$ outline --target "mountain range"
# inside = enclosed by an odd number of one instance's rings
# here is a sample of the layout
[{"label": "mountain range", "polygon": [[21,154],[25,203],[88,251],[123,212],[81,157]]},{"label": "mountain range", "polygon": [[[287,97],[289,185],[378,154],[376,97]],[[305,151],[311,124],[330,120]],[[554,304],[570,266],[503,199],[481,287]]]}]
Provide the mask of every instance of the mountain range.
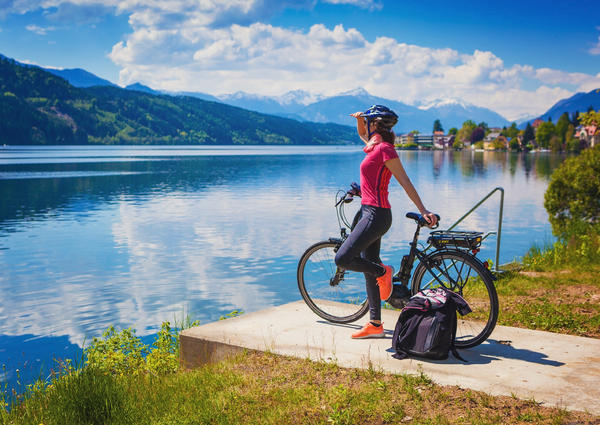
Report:
[{"label": "mountain range", "polygon": [[[300,90],[294,90],[280,96],[266,96],[242,92],[214,96],[206,93],[190,92],[161,92],[135,82],[125,88],[155,94],[166,94],[176,96],[188,96],[223,103],[252,111],[304,121],[320,123],[333,123],[354,126],[354,120],[349,117],[350,113],[365,109],[374,104],[385,104],[399,114],[399,121],[394,130],[399,133],[417,130],[423,133],[431,133],[434,120],[439,119],[446,130],[455,127],[460,128],[464,121],[486,122],[490,126],[503,126],[511,124],[508,120],[492,110],[452,99],[440,99],[425,105],[415,106],[394,100],[371,95],[362,87],[330,97],[319,96]],[[91,73],[79,69],[58,71],[51,69],[46,69],[50,72],[60,75],[76,87],[89,87]],[[97,77],[96,85],[115,85],[105,80]]]},{"label": "mountain range", "polygon": [[[236,93],[235,98],[228,96],[218,96],[223,102],[246,108],[313,122],[330,122],[348,125],[354,125],[354,119],[349,116],[350,113],[363,110],[374,104],[383,104],[389,107],[399,115],[399,121],[395,128],[396,133],[405,133],[413,130],[417,130],[423,133],[431,133],[434,121],[438,118],[447,131],[452,127],[460,128],[463,122],[470,119],[476,122],[485,122],[492,126],[501,126],[510,125],[508,120],[491,110],[451,99],[441,99],[428,105],[418,107],[390,99],[374,96],[361,87],[332,97],[321,97],[307,104],[306,99],[310,99],[309,94],[301,92],[304,96],[300,97],[301,101],[297,101],[298,92],[292,92],[280,97],[270,97],[253,95],[242,93]],[[290,99],[287,103],[282,103],[281,98]]]},{"label": "mountain range", "polygon": [[[304,122],[246,110],[219,102],[208,101],[188,96],[159,94],[141,85],[134,85],[127,89],[108,84],[92,85],[95,79],[84,70],[71,70],[58,76],[37,66],[25,65],[4,57],[0,57],[0,144],[20,145],[41,144],[225,144],[329,144],[358,143],[355,129],[349,126]],[[67,78],[86,87],[78,87],[68,82]]]},{"label": "mountain range", "polygon": [[550,118],[555,124],[562,114],[566,112],[571,115],[577,112],[587,112],[590,108],[597,111],[600,110],[600,89],[595,89],[587,93],[583,92],[577,93],[571,97],[559,101],[555,104],[545,113],[537,118],[547,121]]}]

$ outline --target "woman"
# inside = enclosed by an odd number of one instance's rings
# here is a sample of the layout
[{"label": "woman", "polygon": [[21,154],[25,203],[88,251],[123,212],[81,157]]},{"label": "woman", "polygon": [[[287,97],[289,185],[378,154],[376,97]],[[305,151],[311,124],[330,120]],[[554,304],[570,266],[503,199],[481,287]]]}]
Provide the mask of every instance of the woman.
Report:
[{"label": "woman", "polygon": [[360,166],[361,212],[362,216],[350,235],[338,250],[335,260],[337,265],[345,269],[365,273],[367,294],[370,308],[370,321],[357,332],[352,334],[352,338],[363,338],[384,337],[384,331],[381,320],[381,300],[387,300],[392,292],[392,278],[394,270],[391,266],[382,264],[379,255],[380,251],[381,237],[388,231],[392,222],[391,207],[388,200],[388,186],[392,175],[395,177],[430,226],[434,226],[438,218],[425,208],[417,192],[406,173],[394,147],[395,136],[391,129],[397,123],[397,115],[385,106],[375,105],[366,111],[350,114],[357,119],[357,131],[359,136],[366,144],[364,150],[366,155]]}]

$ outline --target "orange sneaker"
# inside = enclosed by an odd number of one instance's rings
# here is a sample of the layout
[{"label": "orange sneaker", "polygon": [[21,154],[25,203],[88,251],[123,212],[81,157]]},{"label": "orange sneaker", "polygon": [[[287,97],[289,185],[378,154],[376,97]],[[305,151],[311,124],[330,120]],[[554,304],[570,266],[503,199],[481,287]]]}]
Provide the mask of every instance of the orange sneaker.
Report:
[{"label": "orange sneaker", "polygon": [[387,301],[390,297],[392,293],[392,278],[394,271],[394,267],[381,264],[385,269],[385,274],[377,278],[377,283],[379,287],[381,301]]},{"label": "orange sneaker", "polygon": [[352,334],[351,337],[354,339],[377,338],[382,338],[385,336],[384,333],[383,322],[380,326],[376,326],[369,322],[363,326],[360,330]]}]

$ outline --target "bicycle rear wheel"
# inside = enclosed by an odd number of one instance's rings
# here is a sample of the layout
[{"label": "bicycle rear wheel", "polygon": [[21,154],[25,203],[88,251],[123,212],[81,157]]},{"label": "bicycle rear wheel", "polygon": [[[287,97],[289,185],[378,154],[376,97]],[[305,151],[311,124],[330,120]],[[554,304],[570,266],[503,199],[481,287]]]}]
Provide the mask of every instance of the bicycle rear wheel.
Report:
[{"label": "bicycle rear wheel", "polygon": [[457,328],[455,345],[460,348],[469,348],[479,345],[489,337],[497,322],[499,308],[497,295],[490,272],[485,268],[481,262],[470,254],[455,250],[435,252],[428,257],[432,266],[430,271],[421,261],[414,272],[412,283],[412,291],[413,295],[424,289],[433,289],[441,286],[457,293],[465,299],[473,311],[468,315],[464,317],[458,314]]},{"label": "bicycle rear wheel", "polygon": [[302,256],[298,264],[297,277],[299,290],[305,302],[317,315],[326,320],[336,323],[348,323],[358,320],[366,314],[369,307],[367,298],[364,274],[345,270],[337,267],[334,260],[336,251],[340,244],[332,241],[324,241],[315,244],[308,248]]}]

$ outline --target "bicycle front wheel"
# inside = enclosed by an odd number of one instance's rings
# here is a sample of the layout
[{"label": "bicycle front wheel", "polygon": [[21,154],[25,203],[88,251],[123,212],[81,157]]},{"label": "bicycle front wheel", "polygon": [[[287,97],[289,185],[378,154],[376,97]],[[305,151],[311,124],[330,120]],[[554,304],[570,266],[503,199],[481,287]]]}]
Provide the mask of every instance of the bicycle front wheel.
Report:
[{"label": "bicycle front wheel", "polygon": [[418,265],[413,276],[412,285],[412,291],[413,295],[422,290],[443,287],[459,294],[465,299],[473,311],[467,316],[458,315],[455,345],[460,348],[469,348],[479,345],[489,337],[497,322],[499,308],[497,295],[491,275],[481,262],[469,254],[459,251],[438,251],[428,257],[431,269],[427,268],[422,262]]},{"label": "bicycle front wheel", "polygon": [[340,244],[332,241],[323,241],[313,245],[306,250],[299,261],[297,273],[298,287],[303,298],[312,311],[325,320],[336,323],[348,323],[358,320],[366,314],[369,307],[366,295],[366,288],[364,274],[338,268],[335,263],[335,254]]}]

